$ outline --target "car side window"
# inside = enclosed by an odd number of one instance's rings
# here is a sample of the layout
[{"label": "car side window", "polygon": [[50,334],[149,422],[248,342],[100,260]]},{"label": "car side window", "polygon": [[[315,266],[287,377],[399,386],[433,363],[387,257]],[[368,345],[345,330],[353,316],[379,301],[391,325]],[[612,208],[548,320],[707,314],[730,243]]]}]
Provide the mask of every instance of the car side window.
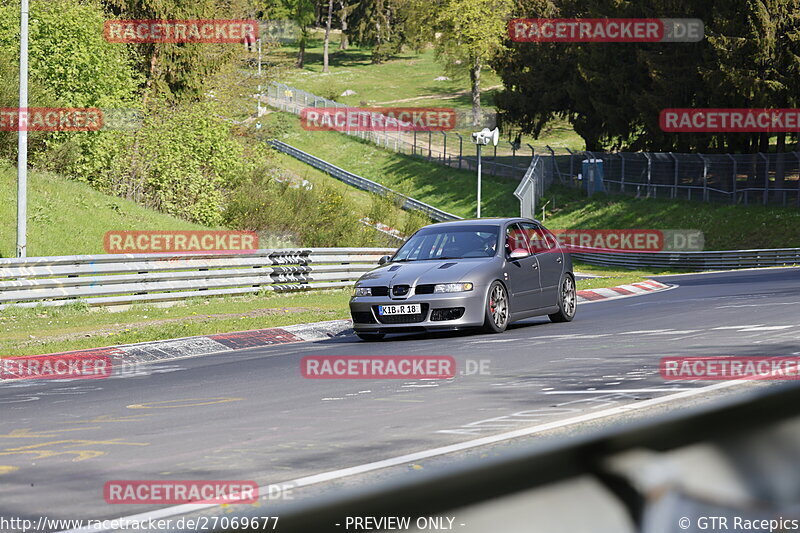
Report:
[{"label": "car side window", "polygon": [[554,247],[554,243],[548,239],[545,232],[541,228],[534,224],[530,223],[520,223],[525,236],[529,242],[531,253],[535,254],[547,251]]},{"label": "car side window", "polygon": [[549,230],[543,227],[541,228],[546,239],[551,248],[559,248],[560,244],[557,237]]},{"label": "car side window", "polygon": [[530,254],[530,250],[527,239],[523,230],[518,223],[508,225],[506,233],[505,246],[506,255],[517,249],[523,249]]}]

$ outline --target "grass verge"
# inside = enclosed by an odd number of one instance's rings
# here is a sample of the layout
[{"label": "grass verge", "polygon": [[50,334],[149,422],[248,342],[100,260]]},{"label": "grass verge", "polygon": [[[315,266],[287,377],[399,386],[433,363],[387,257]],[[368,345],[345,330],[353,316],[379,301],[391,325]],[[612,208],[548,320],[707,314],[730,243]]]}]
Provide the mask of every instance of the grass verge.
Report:
[{"label": "grass verge", "polygon": [[[124,311],[113,312],[100,308],[87,312],[86,306],[67,306],[58,308],[7,309],[0,312],[0,357],[43,354],[210,334],[285,326],[295,324],[349,318],[348,304],[350,289],[305,293],[265,294],[256,296],[211,298],[195,298],[174,306],[164,307],[136,305]],[[626,272],[615,272],[606,277],[577,281],[578,290],[613,286],[638,282],[647,278]]]},{"label": "grass verge", "polygon": [[[48,173],[30,171],[28,178],[28,248],[27,253],[29,257],[58,255],[103,254],[103,237],[108,230],[200,230],[206,227],[154,211],[128,200],[103,194],[87,184],[70,180]],[[16,253],[16,168],[0,160],[0,257],[14,257]]]}]

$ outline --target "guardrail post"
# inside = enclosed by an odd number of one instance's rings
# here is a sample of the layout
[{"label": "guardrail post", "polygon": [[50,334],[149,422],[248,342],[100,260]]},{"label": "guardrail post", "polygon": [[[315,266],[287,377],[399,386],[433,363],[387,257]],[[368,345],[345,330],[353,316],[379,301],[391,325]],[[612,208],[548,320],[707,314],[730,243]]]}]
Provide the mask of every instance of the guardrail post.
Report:
[{"label": "guardrail post", "polygon": [[733,198],[732,203],[735,204],[737,203],[737,191],[738,181],[737,162],[735,158],[730,154],[726,154],[732,161],[732,192]]},{"label": "guardrail post", "polygon": [[[797,205],[800,209],[800,182],[798,182],[797,197]],[[800,152],[793,152],[795,156],[798,160],[798,167],[800,170]]]},{"label": "guardrail post", "polygon": [[706,158],[701,154],[697,154],[703,162],[703,201],[708,202],[708,194],[707,177],[708,163]]},{"label": "guardrail post", "polygon": [[559,183],[564,184],[563,176],[562,175],[556,161],[555,156],[554,150],[548,145],[546,145],[546,147],[551,154],[552,162],[554,168],[559,177]]},{"label": "guardrail post", "polygon": [[[531,144],[527,143],[525,144],[530,148],[531,152],[531,161],[529,164],[529,167],[531,163],[532,164],[536,156],[534,147]],[[541,186],[542,190],[542,195],[544,191],[544,184],[543,182]],[[527,172],[526,168],[524,171],[523,169],[523,174],[521,179],[524,178],[525,172]]]},{"label": "guardrail post", "polygon": [[[458,165],[458,169],[462,169],[462,163],[463,155],[462,157],[463,149],[463,138],[461,134],[457,133],[455,133],[459,138],[459,150]],[[800,194],[799,197],[800,199]]]},{"label": "guardrail post", "polygon": [[671,198],[676,198],[679,186],[679,159],[675,156],[673,152],[669,152],[669,156],[670,155],[674,162],[674,169],[673,184]]},{"label": "guardrail post", "polygon": [[575,177],[574,170],[574,164],[573,160],[574,158],[574,154],[570,149],[565,147],[570,156],[570,163],[569,170],[570,180],[571,180]]}]

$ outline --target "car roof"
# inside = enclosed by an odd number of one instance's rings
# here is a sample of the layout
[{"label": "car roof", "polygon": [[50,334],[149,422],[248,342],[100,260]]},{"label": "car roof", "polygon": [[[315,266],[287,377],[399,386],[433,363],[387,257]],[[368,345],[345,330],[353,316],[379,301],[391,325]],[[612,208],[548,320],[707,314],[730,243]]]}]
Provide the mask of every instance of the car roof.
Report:
[{"label": "car roof", "polygon": [[467,219],[462,219],[431,224],[431,226],[445,226],[447,225],[462,226],[498,225],[499,226],[508,222],[530,222],[539,223],[538,220],[519,217],[493,217],[491,218]]}]

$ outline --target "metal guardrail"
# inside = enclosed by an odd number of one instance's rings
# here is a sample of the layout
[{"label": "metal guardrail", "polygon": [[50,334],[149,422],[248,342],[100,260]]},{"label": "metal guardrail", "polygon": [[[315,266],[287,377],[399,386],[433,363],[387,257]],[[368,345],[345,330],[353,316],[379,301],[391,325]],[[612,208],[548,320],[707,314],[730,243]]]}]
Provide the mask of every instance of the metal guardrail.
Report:
[{"label": "metal guardrail", "polygon": [[405,195],[366,178],[364,178],[296,148],[277,140],[267,141],[272,147],[320,170],[343,182],[363,190],[383,196],[391,196],[404,199],[401,208],[408,210],[413,210],[421,212],[438,222],[452,220],[461,218],[456,216]]},{"label": "metal guardrail", "polygon": [[572,252],[572,257],[577,260],[594,265],[629,268],[706,270],[724,270],[755,267],[768,267],[800,264],[800,248],[788,248],[784,249],[766,249],[719,251],[675,252],[638,252],[616,253],[594,253]]},{"label": "metal guardrail", "polygon": [[92,306],[169,301],[198,297],[250,294],[265,291],[292,291],[349,287],[364,273],[374,268],[381,256],[393,253],[394,248],[314,248],[312,249],[258,250],[252,253],[226,254],[122,254],[45,257],[21,259],[0,259],[0,309],[11,307],[59,306],[82,302]]},{"label": "metal guardrail", "polygon": [[[768,249],[690,252],[641,252],[619,253],[594,253],[572,252],[574,259],[593,265],[630,268],[634,269],[647,268],[701,270],[719,270],[755,267],[767,267],[800,264],[800,248],[789,248],[785,249]],[[377,183],[347,171],[280,141],[272,140],[268,143],[275,148],[329,174],[333,177],[360,189],[383,195],[396,195],[404,199],[403,208],[422,211],[436,221],[457,220],[461,218],[399,193]],[[532,163],[532,168],[536,163],[536,157]]]},{"label": "metal guardrail", "polygon": [[[474,150],[474,146],[467,137],[466,148],[463,135],[455,131],[402,131],[399,127],[399,123],[395,118],[386,117],[387,127],[371,131],[361,128],[352,129],[348,127],[339,133],[356,137],[394,152],[424,159],[430,162],[455,168],[474,171],[477,167],[477,156],[475,151],[470,155],[465,155],[465,149]],[[267,103],[275,109],[299,115],[303,109],[311,107],[320,108],[353,109],[346,105],[278,82],[272,82],[267,89]],[[482,172],[486,175],[490,174],[498,177],[519,180],[525,172],[528,148],[533,153],[534,149],[529,144],[524,147],[508,142],[512,154],[498,155],[496,145],[492,154],[485,150],[482,160]],[[493,128],[496,124],[495,112],[485,113],[479,127]],[[466,123],[464,119],[469,118],[468,123],[472,124],[471,110],[464,113],[469,115],[458,119],[458,123]],[[393,130],[391,124],[396,124]],[[456,110],[459,115],[463,112]]]}]

